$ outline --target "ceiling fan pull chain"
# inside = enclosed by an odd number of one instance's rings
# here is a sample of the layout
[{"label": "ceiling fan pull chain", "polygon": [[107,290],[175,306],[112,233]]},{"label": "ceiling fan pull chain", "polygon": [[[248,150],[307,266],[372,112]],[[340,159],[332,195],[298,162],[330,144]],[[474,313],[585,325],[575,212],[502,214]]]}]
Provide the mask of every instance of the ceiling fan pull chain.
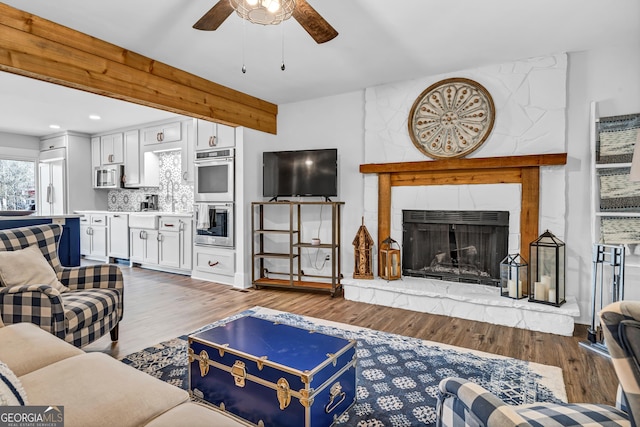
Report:
[{"label": "ceiling fan pull chain", "polygon": [[285,42],[284,23],[282,23],[281,26],[282,47],[282,62],[281,67],[280,67],[282,71],[285,71]]},{"label": "ceiling fan pull chain", "polygon": [[245,60],[246,34],[246,21],[247,20],[243,19],[242,26],[242,67],[241,69],[243,74],[247,73],[246,72]]}]

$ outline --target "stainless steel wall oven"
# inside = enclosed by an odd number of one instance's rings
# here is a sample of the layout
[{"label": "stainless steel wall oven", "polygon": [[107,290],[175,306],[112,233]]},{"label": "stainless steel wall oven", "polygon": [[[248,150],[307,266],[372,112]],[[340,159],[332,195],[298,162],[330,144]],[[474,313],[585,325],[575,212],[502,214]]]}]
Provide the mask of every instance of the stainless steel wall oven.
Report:
[{"label": "stainless steel wall oven", "polygon": [[233,148],[200,152],[196,153],[195,168],[195,202],[234,202],[235,151]]}]

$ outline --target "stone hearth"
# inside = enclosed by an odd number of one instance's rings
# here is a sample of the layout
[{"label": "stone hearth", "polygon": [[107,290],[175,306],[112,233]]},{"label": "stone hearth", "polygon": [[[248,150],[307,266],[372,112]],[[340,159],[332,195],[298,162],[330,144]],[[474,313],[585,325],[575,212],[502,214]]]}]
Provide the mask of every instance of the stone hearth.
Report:
[{"label": "stone hearth", "polygon": [[403,279],[389,282],[381,279],[367,280],[342,279],[345,299],[355,301],[427,313],[449,316],[518,328],[569,336],[573,335],[574,321],[580,314],[575,297],[567,296],[567,302],[560,307],[552,306],[530,302],[526,299],[517,300],[500,296],[498,287],[484,285],[448,282],[434,279],[403,277]]}]

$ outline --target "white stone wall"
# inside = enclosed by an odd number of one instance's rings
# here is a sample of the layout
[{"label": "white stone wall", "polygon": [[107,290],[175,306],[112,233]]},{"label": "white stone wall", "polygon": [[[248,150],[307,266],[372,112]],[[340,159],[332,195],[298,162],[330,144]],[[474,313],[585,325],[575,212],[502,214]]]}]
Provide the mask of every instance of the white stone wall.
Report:
[{"label": "white stone wall", "polygon": [[[409,136],[407,122],[409,113],[415,99],[430,85],[446,78],[463,77],[479,82],[489,91],[496,107],[496,118],[494,128],[486,142],[468,157],[492,157],[566,152],[566,93],[567,59],[566,53],[552,56],[498,65],[369,88],[365,91],[365,130],[364,151],[365,163],[381,163],[430,160],[414,146]],[[418,187],[392,187],[392,238],[402,243],[401,209],[458,210],[508,210],[510,214],[510,228],[509,251],[516,254],[519,249],[520,186],[512,184],[490,185],[430,186]],[[540,232],[548,229],[564,241],[565,232],[565,175],[564,166],[541,168]],[[377,224],[377,176],[369,175],[365,177],[364,200],[365,221],[369,224]],[[371,227],[372,236],[377,240],[377,228]],[[529,254],[523,254],[526,260]]]}]

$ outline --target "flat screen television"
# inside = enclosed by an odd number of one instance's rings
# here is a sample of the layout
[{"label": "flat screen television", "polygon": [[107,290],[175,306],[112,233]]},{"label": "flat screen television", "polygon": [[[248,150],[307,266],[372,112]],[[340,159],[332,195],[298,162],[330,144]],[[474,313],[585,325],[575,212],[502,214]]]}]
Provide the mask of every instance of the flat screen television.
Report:
[{"label": "flat screen television", "polygon": [[309,197],[323,197],[327,199],[337,196],[337,149],[319,149],[315,150],[307,150],[268,152],[263,152],[263,196],[275,199],[282,197],[294,197],[298,196]]}]

